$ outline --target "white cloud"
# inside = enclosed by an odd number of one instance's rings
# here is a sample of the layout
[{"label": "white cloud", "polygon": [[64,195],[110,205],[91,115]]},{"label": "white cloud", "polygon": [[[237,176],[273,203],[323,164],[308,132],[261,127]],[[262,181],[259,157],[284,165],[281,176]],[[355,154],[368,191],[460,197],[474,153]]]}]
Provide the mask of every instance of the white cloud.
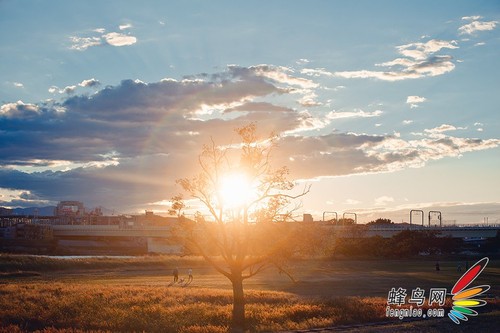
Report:
[{"label": "white cloud", "polygon": [[298,60],[297,59],[296,64],[301,65],[306,64],[310,62],[310,60],[303,58]]},{"label": "white cloud", "polygon": [[294,76],[287,74],[294,71],[288,67],[280,66],[256,65],[249,68],[257,75],[271,79],[277,82],[300,87],[306,89],[317,88],[319,85],[311,80]]},{"label": "white cloud", "polygon": [[414,122],[413,120],[403,120],[403,124],[406,125],[408,125]]},{"label": "white cloud", "polygon": [[498,23],[498,21],[490,21],[486,22],[482,21],[472,21],[472,22],[462,26],[458,29],[460,35],[471,35],[479,31],[490,31],[494,29]]},{"label": "white cloud", "polygon": [[329,112],[326,116],[327,119],[332,120],[350,118],[365,118],[378,117],[382,115],[384,111],[378,110],[371,112],[366,112],[362,110],[358,110],[356,111],[351,111],[341,112],[333,111]]},{"label": "white cloud", "polygon": [[20,190],[14,190],[0,187],[0,206],[14,207],[22,205],[29,205],[33,206],[46,205],[50,204],[51,202],[47,200],[42,200],[36,195],[30,191]]},{"label": "white cloud", "polygon": [[129,23],[123,25],[119,25],[119,29],[121,30],[125,30],[133,27],[133,25]]},{"label": "white cloud", "polygon": [[99,86],[100,82],[96,79],[95,78],[91,78],[91,79],[82,80],[80,83],[73,85],[66,86],[65,88],[61,89],[57,86],[54,85],[49,88],[48,87],[48,92],[52,94],[58,93],[63,94],[71,94],[75,93],[76,89],[79,87],[92,87]]},{"label": "white cloud", "polygon": [[437,56],[432,59],[423,62],[417,63],[405,69],[398,71],[370,71],[368,70],[352,71],[335,72],[335,76],[345,78],[373,78],[388,81],[399,81],[409,79],[415,79],[430,76],[430,77],[442,75],[451,71],[456,67],[451,60],[452,58],[448,56]]},{"label": "white cloud", "polygon": [[83,51],[90,47],[95,46],[101,45],[101,38],[99,37],[85,37],[71,36],[70,39],[73,44],[69,48],[73,50]]},{"label": "white cloud", "polygon": [[360,203],[361,203],[361,201],[353,199],[346,199],[344,202],[344,204],[349,205],[356,205]]},{"label": "white cloud", "polygon": [[133,36],[123,34],[115,32],[111,32],[104,35],[103,36],[103,37],[109,45],[120,47],[121,46],[126,46],[135,44],[137,42],[137,38]]},{"label": "white cloud", "polygon": [[395,201],[396,200],[392,197],[388,196],[383,196],[379,197],[374,200],[375,204],[375,206],[384,206]]},{"label": "white cloud", "polygon": [[[69,40],[73,43],[69,48],[73,50],[84,51],[89,48],[95,46],[103,45],[105,44],[113,46],[126,46],[135,44],[137,42],[137,38],[133,36],[117,32],[113,32],[105,33],[106,30],[102,28],[99,28],[92,30],[94,34],[90,36],[71,36]],[[130,28],[132,25],[121,25],[120,28],[121,30]]]},{"label": "white cloud", "polygon": [[443,132],[460,129],[450,125],[444,125],[432,130],[426,130],[426,136],[418,140],[405,140],[395,137],[387,137],[382,141],[377,144],[368,146],[365,150],[366,155],[383,163],[378,166],[374,165],[370,172],[391,172],[409,168],[414,168],[423,167],[428,161],[441,159],[447,157],[459,157],[468,152],[477,151],[499,147],[500,143],[500,139],[491,139],[485,140],[473,138],[462,138],[444,135]]},{"label": "white cloud", "polygon": [[462,17],[462,20],[466,20],[471,21],[478,20],[484,17],[477,15],[475,16],[468,16]]},{"label": "white cloud", "polygon": [[425,129],[424,131],[428,133],[441,133],[449,131],[462,130],[467,128],[463,127],[456,127],[452,125],[447,124],[443,124],[438,127],[430,129]]},{"label": "white cloud", "polygon": [[406,102],[406,104],[410,104],[410,108],[416,108],[420,105],[417,105],[424,102],[427,100],[425,97],[417,96],[408,96]]},{"label": "white cloud", "polygon": [[0,117],[13,118],[29,118],[34,117],[40,114],[40,109],[37,105],[28,103],[27,104],[20,100],[15,103],[7,103],[0,106]]},{"label": "white cloud", "polygon": [[330,124],[331,120],[326,118],[322,119],[313,116],[307,111],[302,111],[297,113],[297,117],[298,125],[293,129],[283,132],[283,135],[295,135],[298,133],[308,131],[316,130],[324,128],[329,124]]},{"label": "white cloud", "polygon": [[396,47],[400,54],[416,60],[422,60],[427,59],[431,55],[439,51],[444,48],[451,49],[458,49],[457,42],[453,40],[451,41],[437,40],[433,39],[425,43],[417,42],[419,43],[412,43],[399,46]]},{"label": "white cloud", "polygon": [[72,94],[74,93],[77,87],[78,86],[72,85],[71,86],[67,86],[64,88],[60,90],[59,89],[59,93]]},{"label": "white cloud", "polygon": [[484,42],[479,42],[473,45],[476,46],[483,46],[487,44]]},{"label": "white cloud", "polygon": [[306,94],[300,99],[298,101],[299,104],[305,107],[313,107],[322,105],[322,103],[318,102],[317,99],[317,94],[313,92],[310,92]]},{"label": "white cloud", "polygon": [[426,99],[425,97],[415,96],[408,96],[406,102],[408,104],[421,103],[426,101]]},{"label": "white cloud", "polygon": [[[375,64],[375,66],[382,67],[388,67],[392,70],[382,71],[363,70],[351,71],[342,71],[333,73],[334,76],[346,78],[374,78],[387,81],[396,81],[426,77],[438,76],[452,71],[455,67],[451,56],[447,55],[435,55],[435,53],[443,49],[454,49],[458,48],[456,40],[451,41],[437,40],[434,39],[424,43],[419,42],[402,45],[396,47],[397,51],[405,58],[397,58],[391,61]],[[324,74],[313,70],[309,75],[317,75]]]},{"label": "white cloud", "polygon": [[398,66],[409,67],[414,65],[415,63],[415,61],[411,59],[403,58],[396,58],[394,60],[378,64],[375,64],[375,66],[382,67],[389,67]]},{"label": "white cloud", "polygon": [[304,74],[310,76],[317,77],[322,76],[326,76],[331,77],[335,75],[323,68],[318,68],[314,69],[308,68],[306,68],[301,70],[301,74]]},{"label": "white cloud", "polygon": [[24,88],[24,84],[22,83],[17,82],[13,82],[13,85],[18,88]]},{"label": "white cloud", "polygon": [[100,85],[100,82],[96,79],[94,78],[90,78],[92,79],[84,80],[78,84],[81,87],[92,87]]}]

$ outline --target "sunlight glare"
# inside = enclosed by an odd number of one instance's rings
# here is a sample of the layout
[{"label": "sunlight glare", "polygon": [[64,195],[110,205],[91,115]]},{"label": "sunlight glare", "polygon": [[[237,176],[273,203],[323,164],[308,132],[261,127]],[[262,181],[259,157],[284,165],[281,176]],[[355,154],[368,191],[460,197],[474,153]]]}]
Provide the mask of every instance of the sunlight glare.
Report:
[{"label": "sunlight glare", "polygon": [[255,191],[251,183],[246,175],[239,173],[233,173],[227,175],[222,178],[219,190],[219,193],[224,204],[226,206],[230,208],[235,208],[240,207],[248,203],[251,199]]}]

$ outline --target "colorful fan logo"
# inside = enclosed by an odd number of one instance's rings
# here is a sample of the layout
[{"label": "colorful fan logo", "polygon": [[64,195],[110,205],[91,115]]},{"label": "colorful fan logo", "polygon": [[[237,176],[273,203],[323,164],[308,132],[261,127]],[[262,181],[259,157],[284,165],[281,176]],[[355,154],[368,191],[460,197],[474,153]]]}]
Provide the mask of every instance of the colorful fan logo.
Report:
[{"label": "colorful fan logo", "polygon": [[453,303],[453,307],[448,314],[449,318],[456,324],[460,324],[460,320],[467,321],[469,316],[477,316],[478,312],[470,308],[480,307],[486,305],[487,301],[479,299],[474,299],[474,297],[481,295],[490,289],[490,285],[482,285],[466,289],[479,275],[484,269],[490,260],[486,257],[477,262],[466,272],[462,276],[455,284],[451,291]]}]

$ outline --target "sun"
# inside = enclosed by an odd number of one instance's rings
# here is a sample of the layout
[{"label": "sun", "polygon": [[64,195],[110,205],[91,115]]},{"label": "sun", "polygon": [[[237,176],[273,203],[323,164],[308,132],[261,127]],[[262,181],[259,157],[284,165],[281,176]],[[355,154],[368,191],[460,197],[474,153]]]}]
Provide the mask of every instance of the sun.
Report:
[{"label": "sun", "polygon": [[255,189],[252,185],[249,179],[245,174],[241,173],[231,173],[224,176],[221,180],[219,188],[219,194],[221,198],[224,205],[229,208],[236,208],[241,207],[249,203],[255,193]]}]

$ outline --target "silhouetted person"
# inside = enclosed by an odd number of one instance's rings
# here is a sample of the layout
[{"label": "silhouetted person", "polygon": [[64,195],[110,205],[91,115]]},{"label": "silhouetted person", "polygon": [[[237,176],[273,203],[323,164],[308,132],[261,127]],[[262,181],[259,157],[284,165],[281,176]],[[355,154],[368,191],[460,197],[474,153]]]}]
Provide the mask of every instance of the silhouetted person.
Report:
[{"label": "silhouetted person", "polygon": [[178,280],[178,277],[179,273],[178,268],[175,268],[173,271],[173,276],[174,282],[175,284]]},{"label": "silhouetted person", "polygon": [[440,266],[439,262],[436,262],[435,267],[436,272],[439,272],[440,270]]},{"label": "silhouetted person", "polygon": [[191,283],[193,279],[192,270],[193,269],[189,268],[188,273],[188,279],[187,284]]}]

